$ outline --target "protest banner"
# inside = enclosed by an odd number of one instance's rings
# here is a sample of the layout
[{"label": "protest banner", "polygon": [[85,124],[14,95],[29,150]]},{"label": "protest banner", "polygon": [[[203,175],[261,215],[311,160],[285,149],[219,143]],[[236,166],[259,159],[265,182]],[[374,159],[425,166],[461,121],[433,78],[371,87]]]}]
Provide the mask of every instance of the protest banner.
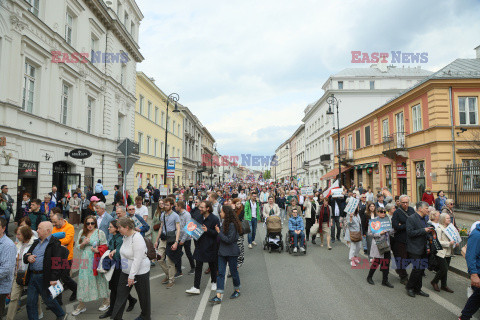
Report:
[{"label": "protest banner", "polygon": [[313,192],[313,187],[311,187],[305,186],[301,188],[301,194],[305,196],[311,195],[315,194]]},{"label": "protest banner", "polygon": [[347,204],[344,210],[347,214],[348,215],[355,212],[356,208],[357,208],[360,201],[359,199],[355,198],[351,198]]},{"label": "protest banner", "polygon": [[455,226],[451,223],[445,228],[445,233],[450,240],[455,242],[455,244],[460,244],[461,242],[461,237],[458,231]]},{"label": "protest banner", "polygon": [[184,230],[188,235],[190,235],[194,240],[198,240],[201,237],[204,232],[200,223],[193,219],[192,219],[185,225]]},{"label": "protest banner", "polygon": [[375,219],[370,219],[369,225],[370,231],[374,234],[379,233],[383,231],[387,231],[393,228],[389,219],[385,219],[373,218]]}]

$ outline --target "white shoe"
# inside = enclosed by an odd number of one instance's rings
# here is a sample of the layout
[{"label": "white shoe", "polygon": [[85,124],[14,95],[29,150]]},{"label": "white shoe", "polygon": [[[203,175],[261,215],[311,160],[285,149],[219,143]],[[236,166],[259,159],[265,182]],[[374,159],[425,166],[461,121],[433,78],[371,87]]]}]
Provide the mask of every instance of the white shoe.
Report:
[{"label": "white shoe", "polygon": [[250,249],[254,248],[253,247],[252,244],[249,244],[248,247]]},{"label": "white shoe", "polygon": [[194,287],[191,288],[185,291],[187,292],[185,293],[198,295],[200,294],[200,289],[198,289]]},{"label": "white shoe", "polygon": [[257,246],[257,243],[254,241],[252,241],[252,245]]},{"label": "white shoe", "polygon": [[212,291],[216,291],[217,289],[217,284],[216,283],[212,283],[211,285],[211,289]]},{"label": "white shoe", "polygon": [[108,310],[110,305],[108,304],[109,305],[104,305],[100,306],[98,310],[100,311],[104,311]]},{"label": "white shoe", "polygon": [[78,306],[72,313],[73,316],[76,316],[80,314],[81,313],[85,312],[87,310],[85,306],[83,309],[79,309]]},{"label": "white shoe", "polygon": [[303,252],[301,253],[305,252],[305,248],[304,247],[300,247],[300,252]]},{"label": "white shoe", "polygon": [[42,312],[41,314],[39,314],[38,318],[41,319],[45,316],[44,315]]},{"label": "white shoe", "polygon": [[297,253],[297,248],[296,246],[293,250],[294,253]]}]

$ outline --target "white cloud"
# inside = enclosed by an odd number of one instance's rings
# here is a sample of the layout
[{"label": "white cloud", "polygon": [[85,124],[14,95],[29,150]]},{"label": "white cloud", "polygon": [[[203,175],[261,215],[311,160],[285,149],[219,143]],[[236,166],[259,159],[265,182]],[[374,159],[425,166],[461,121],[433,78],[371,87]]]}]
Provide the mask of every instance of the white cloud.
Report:
[{"label": "white cloud", "polygon": [[180,94],[181,103],[189,107],[214,136],[220,152],[254,153],[250,150],[258,150],[270,155],[300,124],[305,106],[322,96],[321,87],[329,75],[347,67],[352,67],[350,51],[398,50],[429,53],[429,63],[422,67],[434,71],[458,57],[473,57],[473,47],[479,45],[478,33],[480,23],[475,14],[480,8],[476,0],[464,0],[460,2],[416,1],[334,1],[328,2],[311,0],[295,1],[278,0],[246,1],[176,1],[136,0],[145,17],[140,26],[140,42],[141,50],[146,59],[138,68],[155,79],[157,84],[167,93],[176,92]]}]

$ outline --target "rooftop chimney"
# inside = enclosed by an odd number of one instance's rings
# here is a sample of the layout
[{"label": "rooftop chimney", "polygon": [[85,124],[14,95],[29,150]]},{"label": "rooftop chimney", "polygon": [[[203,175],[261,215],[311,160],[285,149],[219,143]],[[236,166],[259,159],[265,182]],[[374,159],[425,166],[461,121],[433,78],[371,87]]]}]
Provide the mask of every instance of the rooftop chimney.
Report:
[{"label": "rooftop chimney", "polygon": [[476,50],[476,59],[480,59],[480,46],[478,46],[473,50]]}]

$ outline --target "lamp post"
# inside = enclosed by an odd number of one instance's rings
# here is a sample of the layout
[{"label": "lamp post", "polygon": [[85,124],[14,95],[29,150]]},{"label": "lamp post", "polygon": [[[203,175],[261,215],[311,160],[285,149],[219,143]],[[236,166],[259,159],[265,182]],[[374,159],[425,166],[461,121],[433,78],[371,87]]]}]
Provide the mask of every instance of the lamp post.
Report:
[{"label": "lamp post", "polygon": [[168,124],[169,120],[168,118],[169,102],[174,102],[175,107],[173,111],[174,113],[181,112],[179,111],[177,103],[179,99],[179,95],[176,93],[171,93],[167,98],[162,100],[167,103],[166,104],[166,116],[165,137],[165,143],[164,164],[164,185],[168,184],[167,183],[167,173],[168,153]]},{"label": "lamp post", "polygon": [[338,101],[334,96],[334,94],[331,94],[331,96],[327,98],[327,102],[329,106],[329,108],[326,114],[329,115],[334,115],[334,110],[332,110],[332,106],[334,107],[336,106],[337,115],[337,119],[338,145],[338,152],[337,156],[338,156],[339,176],[338,182],[340,187],[342,186],[341,171],[340,147],[340,138],[339,117],[339,106]]}]

